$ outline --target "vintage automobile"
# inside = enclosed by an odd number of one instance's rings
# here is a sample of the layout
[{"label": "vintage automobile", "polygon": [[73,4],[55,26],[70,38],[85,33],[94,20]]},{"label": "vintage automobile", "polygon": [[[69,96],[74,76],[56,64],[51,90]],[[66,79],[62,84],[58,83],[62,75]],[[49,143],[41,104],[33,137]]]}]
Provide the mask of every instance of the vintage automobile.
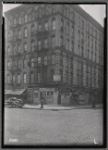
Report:
[{"label": "vintage automobile", "polygon": [[21,108],[25,105],[24,104],[23,100],[19,99],[16,98],[16,97],[13,97],[9,98],[9,99],[5,101],[5,105],[6,107],[17,108]]}]

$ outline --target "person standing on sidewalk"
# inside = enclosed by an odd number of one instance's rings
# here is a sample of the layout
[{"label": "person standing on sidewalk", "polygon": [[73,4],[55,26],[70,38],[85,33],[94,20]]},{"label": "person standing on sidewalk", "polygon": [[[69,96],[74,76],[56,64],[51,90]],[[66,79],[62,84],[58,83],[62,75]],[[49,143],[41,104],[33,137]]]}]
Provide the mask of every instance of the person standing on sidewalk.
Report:
[{"label": "person standing on sidewalk", "polygon": [[44,105],[44,97],[45,96],[41,95],[40,100],[41,107],[39,108],[43,109]]}]

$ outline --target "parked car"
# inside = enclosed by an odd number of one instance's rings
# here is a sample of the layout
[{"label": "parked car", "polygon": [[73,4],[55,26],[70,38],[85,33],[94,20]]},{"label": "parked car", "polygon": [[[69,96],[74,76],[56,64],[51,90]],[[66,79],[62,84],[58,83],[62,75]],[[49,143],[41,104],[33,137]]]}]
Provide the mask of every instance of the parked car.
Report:
[{"label": "parked car", "polygon": [[22,108],[24,104],[23,100],[19,99],[15,98],[17,97],[13,97],[5,101],[5,106],[7,107],[18,108]]}]

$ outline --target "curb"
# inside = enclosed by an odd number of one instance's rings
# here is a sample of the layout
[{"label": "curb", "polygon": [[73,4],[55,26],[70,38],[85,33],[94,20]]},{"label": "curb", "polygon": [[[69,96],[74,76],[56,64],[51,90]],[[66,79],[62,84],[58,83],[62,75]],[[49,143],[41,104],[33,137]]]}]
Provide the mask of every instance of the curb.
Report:
[{"label": "curb", "polygon": [[102,109],[102,106],[94,108],[91,107],[93,106],[90,106],[86,107],[77,107],[67,108],[69,109],[65,108],[61,109],[59,108],[44,108],[42,109],[42,108],[28,107],[23,107],[23,109],[32,109],[43,110],[50,110],[55,111],[66,110],[79,109]]}]

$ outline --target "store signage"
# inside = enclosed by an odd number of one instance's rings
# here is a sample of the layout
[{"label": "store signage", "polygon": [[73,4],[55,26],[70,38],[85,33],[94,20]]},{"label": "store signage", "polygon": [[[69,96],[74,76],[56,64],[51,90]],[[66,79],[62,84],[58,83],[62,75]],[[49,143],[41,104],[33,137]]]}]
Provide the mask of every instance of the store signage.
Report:
[{"label": "store signage", "polygon": [[54,75],[53,78],[54,81],[61,81],[61,75]]}]

